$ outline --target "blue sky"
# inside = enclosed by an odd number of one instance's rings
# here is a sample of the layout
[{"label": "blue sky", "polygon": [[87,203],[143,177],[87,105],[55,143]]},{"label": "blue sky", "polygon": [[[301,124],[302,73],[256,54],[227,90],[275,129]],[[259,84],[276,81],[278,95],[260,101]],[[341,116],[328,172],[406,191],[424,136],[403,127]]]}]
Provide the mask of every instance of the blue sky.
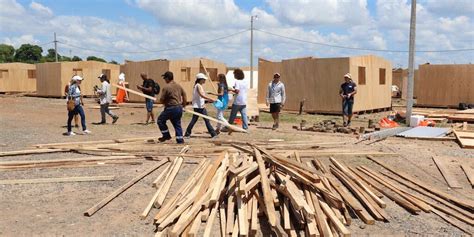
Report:
[{"label": "blue sky", "polygon": [[[65,55],[77,55],[84,58],[93,55],[116,61],[164,58],[170,59],[196,57],[206,57],[222,61],[231,66],[249,65],[249,31],[204,45],[164,52],[144,52],[185,46],[230,35],[249,28],[249,17],[256,14],[260,18],[255,23],[255,27],[264,31],[307,41],[349,47],[385,50],[408,50],[408,39],[410,4],[408,0],[243,0],[78,0],[0,0],[0,43],[12,44],[16,47],[24,43],[44,44],[44,52],[51,46],[53,32],[57,32],[59,41],[59,53]],[[417,7],[417,50],[437,50],[474,49],[474,0],[456,0],[456,5],[447,0],[419,0]],[[394,67],[407,65],[407,53],[396,53],[342,49],[299,42],[255,31],[255,62],[258,57],[274,60],[303,56],[334,57],[368,54],[375,54],[391,60]],[[469,63],[474,61],[474,51],[441,53],[417,53],[416,63]]]}]

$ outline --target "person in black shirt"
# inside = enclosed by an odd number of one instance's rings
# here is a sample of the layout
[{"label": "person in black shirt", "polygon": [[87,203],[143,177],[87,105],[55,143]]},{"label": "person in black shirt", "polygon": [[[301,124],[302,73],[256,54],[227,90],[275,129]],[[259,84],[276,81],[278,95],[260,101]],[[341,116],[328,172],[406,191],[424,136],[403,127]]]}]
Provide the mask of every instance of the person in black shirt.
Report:
[{"label": "person in black shirt", "polygon": [[[145,73],[141,73],[140,75],[143,80],[143,86],[137,85],[137,89],[141,90],[144,94],[154,97],[155,95],[153,91],[154,83],[155,83],[152,79],[148,78],[147,74]],[[153,124],[155,120],[154,118],[153,111],[153,107],[154,101],[150,99],[146,98],[145,97],[145,102],[146,106],[147,114],[146,124],[149,124],[149,119],[151,118],[151,122],[150,123]]]},{"label": "person in black shirt", "polygon": [[351,74],[347,72],[344,76],[345,83],[341,84],[341,85],[339,93],[342,99],[342,103],[343,125],[346,126],[350,126],[352,115],[353,115],[352,110],[354,102],[354,96],[357,92],[357,86],[352,80]]}]

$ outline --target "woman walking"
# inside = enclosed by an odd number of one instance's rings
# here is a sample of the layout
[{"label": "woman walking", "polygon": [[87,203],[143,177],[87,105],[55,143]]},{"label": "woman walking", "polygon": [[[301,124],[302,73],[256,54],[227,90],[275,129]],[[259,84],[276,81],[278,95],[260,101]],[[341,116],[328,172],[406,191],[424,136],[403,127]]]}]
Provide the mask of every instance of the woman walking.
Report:
[{"label": "woman walking", "polygon": [[248,122],[246,105],[247,103],[247,93],[249,86],[244,80],[244,74],[242,70],[241,69],[237,69],[235,70],[234,71],[234,78],[236,79],[233,91],[236,95],[232,106],[231,113],[229,119],[229,124],[233,124],[237,114],[237,112],[240,112],[242,119],[242,128],[246,130],[248,129]]},{"label": "woman walking", "polygon": [[[225,120],[224,115],[224,111],[227,109],[229,97],[229,90],[226,78],[227,77],[223,74],[219,74],[218,77],[219,82],[218,85],[218,93],[213,95],[217,95],[220,102],[218,106],[216,104],[215,106],[217,110],[217,119],[228,124],[227,120]],[[221,129],[223,125],[224,124],[218,123],[217,122],[216,129],[216,134],[220,134]]]},{"label": "woman walking", "polygon": [[[192,100],[193,110],[198,113],[205,115],[207,115],[207,111],[205,107],[205,101],[215,102],[215,100],[207,96],[202,86],[208,78],[202,73],[198,73],[196,76],[196,80],[195,85],[193,91],[193,95]],[[200,116],[194,115],[193,116],[187,128],[185,134],[185,138],[189,138],[192,132],[192,130],[199,117]],[[207,129],[212,138],[217,135],[215,130],[213,128],[208,119],[204,119]]]},{"label": "woman walking", "polygon": [[68,100],[72,100],[74,103],[74,108],[68,112],[67,128],[68,130],[66,134],[67,136],[71,136],[76,135],[72,130],[71,124],[74,116],[75,115],[79,114],[81,118],[81,123],[82,129],[84,134],[89,134],[91,133],[86,127],[85,113],[82,107],[83,104],[81,96],[81,92],[79,87],[83,79],[81,76],[80,76],[75,75],[72,79],[70,87],[69,85]]}]

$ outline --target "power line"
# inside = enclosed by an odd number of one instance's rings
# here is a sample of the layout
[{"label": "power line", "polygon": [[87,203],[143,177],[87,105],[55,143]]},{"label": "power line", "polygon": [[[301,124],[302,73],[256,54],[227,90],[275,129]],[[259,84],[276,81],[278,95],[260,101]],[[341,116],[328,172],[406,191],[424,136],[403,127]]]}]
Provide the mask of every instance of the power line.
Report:
[{"label": "power line", "polygon": [[235,36],[246,32],[250,30],[251,29],[248,29],[224,36],[210,40],[193,44],[186,45],[172,48],[169,48],[157,50],[135,51],[134,52],[126,51],[116,51],[100,50],[87,48],[67,43],[59,41],[57,42],[59,43],[70,47],[91,51],[103,53],[120,54],[124,53],[133,54],[157,53],[160,52],[170,51],[194,47],[210,43],[217,41]]},{"label": "power line", "polygon": [[[408,51],[406,50],[388,50],[380,49],[366,48],[352,47],[337,45],[323,43],[311,41],[304,40],[291,37],[278,34],[266,31],[259,29],[255,29],[253,30],[257,31],[274,36],[275,36],[295,41],[306,43],[323,46],[337,48],[353,50],[371,51],[382,52],[404,53],[408,53]],[[474,48],[468,48],[466,49],[455,49],[447,50],[449,49],[443,50],[418,50],[415,52],[426,53],[435,53],[452,52],[473,51],[474,51]]]}]

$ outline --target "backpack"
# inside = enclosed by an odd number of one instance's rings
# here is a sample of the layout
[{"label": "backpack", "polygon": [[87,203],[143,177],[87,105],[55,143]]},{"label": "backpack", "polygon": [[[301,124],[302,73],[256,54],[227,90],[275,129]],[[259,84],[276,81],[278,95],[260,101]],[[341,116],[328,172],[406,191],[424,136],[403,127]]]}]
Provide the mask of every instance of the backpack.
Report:
[{"label": "backpack", "polygon": [[153,80],[154,84],[152,89],[154,94],[157,95],[158,95],[160,91],[160,87],[158,83],[154,81]]}]

